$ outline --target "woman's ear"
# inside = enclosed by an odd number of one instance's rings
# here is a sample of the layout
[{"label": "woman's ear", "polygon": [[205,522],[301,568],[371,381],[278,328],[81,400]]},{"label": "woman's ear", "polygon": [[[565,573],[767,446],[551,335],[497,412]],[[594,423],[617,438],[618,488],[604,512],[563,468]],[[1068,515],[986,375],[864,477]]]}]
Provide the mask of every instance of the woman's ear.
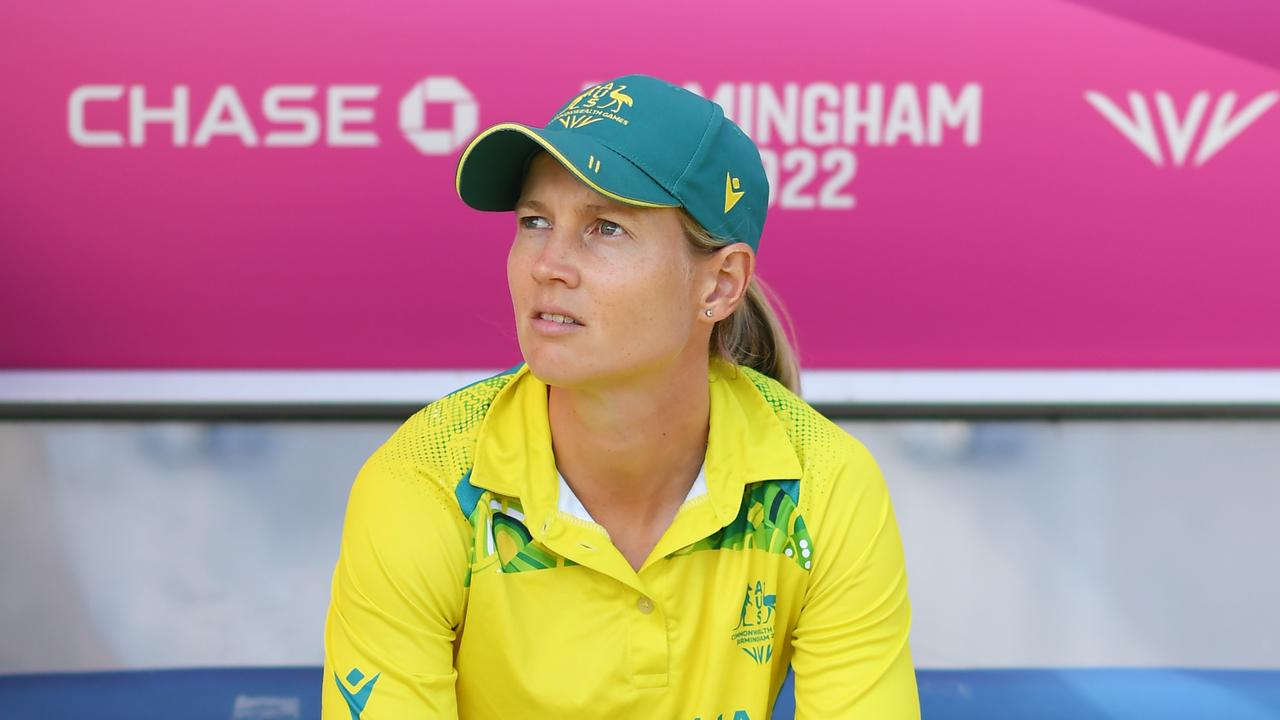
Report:
[{"label": "woman's ear", "polygon": [[731,244],[719,249],[708,258],[708,271],[713,282],[709,291],[702,298],[703,308],[713,310],[709,317],[703,312],[706,319],[716,321],[726,318],[737,308],[745,295],[754,271],[754,254],[749,245],[740,242]]}]

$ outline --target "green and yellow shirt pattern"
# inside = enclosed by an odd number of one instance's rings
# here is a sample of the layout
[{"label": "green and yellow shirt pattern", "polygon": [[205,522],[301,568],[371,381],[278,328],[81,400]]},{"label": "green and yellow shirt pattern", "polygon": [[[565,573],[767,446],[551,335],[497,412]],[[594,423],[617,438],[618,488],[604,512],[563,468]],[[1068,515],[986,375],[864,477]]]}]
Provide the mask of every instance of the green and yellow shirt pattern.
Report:
[{"label": "green and yellow shirt pattern", "polygon": [[900,537],[882,474],[867,449],[780,384],[748,368],[714,360],[709,370],[710,428],[701,491],[691,493],[638,573],[612,544],[605,529],[583,514],[565,511],[547,420],[547,387],[523,365],[456,391],[411,416],[364,464],[351,490],[326,625],[323,717],[327,720],[377,720],[412,717],[766,719],[789,666],[795,670],[797,718],[918,718],[919,709],[908,638],[911,617]]}]

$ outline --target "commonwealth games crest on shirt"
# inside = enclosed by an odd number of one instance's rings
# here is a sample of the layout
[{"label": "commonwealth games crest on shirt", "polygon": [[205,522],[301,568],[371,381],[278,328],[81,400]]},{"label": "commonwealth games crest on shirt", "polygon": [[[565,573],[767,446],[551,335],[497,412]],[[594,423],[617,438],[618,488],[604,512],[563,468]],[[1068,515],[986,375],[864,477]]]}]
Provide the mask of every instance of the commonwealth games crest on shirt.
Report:
[{"label": "commonwealth games crest on shirt", "polygon": [[764,583],[758,580],[753,584],[748,584],[741,602],[738,623],[731,635],[732,641],[759,665],[767,664],[772,658],[776,594],[767,594]]}]

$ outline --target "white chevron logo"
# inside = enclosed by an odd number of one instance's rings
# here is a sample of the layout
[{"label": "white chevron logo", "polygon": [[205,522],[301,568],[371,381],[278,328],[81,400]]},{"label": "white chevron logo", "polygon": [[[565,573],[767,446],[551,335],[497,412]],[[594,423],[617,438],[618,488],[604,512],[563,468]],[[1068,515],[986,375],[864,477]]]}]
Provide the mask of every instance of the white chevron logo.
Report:
[{"label": "white chevron logo", "polygon": [[[1234,92],[1226,91],[1218,97],[1212,116],[1192,161],[1194,166],[1201,166],[1237,137],[1280,99],[1280,91],[1266,92],[1256,97],[1237,113],[1233,114],[1237,97]],[[1126,138],[1157,166],[1164,166],[1165,160],[1146,97],[1136,90],[1128,92],[1129,113],[1125,113],[1111,99],[1099,92],[1090,90],[1084,93],[1085,99]],[[1180,119],[1169,92],[1157,91],[1153,96],[1173,165],[1184,166],[1212,96],[1208,91],[1200,91],[1194,95],[1184,115]]]}]

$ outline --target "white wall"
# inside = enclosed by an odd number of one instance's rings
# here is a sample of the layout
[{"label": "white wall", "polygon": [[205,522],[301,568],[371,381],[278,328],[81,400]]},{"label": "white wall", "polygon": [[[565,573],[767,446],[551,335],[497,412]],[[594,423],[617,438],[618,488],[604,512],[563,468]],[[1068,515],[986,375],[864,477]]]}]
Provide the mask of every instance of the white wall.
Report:
[{"label": "white wall", "polygon": [[[920,667],[1111,665],[1280,667],[1280,560],[1280,421],[938,422],[845,422],[846,428],[870,447],[886,474],[904,535],[915,620],[912,646]],[[188,666],[320,664],[322,626],[347,490],[359,466],[397,423],[167,423],[3,422],[0,436],[0,672]]]},{"label": "white wall", "polygon": [[1069,665],[1128,665],[1280,668],[1280,422],[1161,421],[1157,422],[959,423],[845,424],[875,453],[888,479],[906,545],[910,594],[916,610],[912,645],[919,665],[934,667]]}]

